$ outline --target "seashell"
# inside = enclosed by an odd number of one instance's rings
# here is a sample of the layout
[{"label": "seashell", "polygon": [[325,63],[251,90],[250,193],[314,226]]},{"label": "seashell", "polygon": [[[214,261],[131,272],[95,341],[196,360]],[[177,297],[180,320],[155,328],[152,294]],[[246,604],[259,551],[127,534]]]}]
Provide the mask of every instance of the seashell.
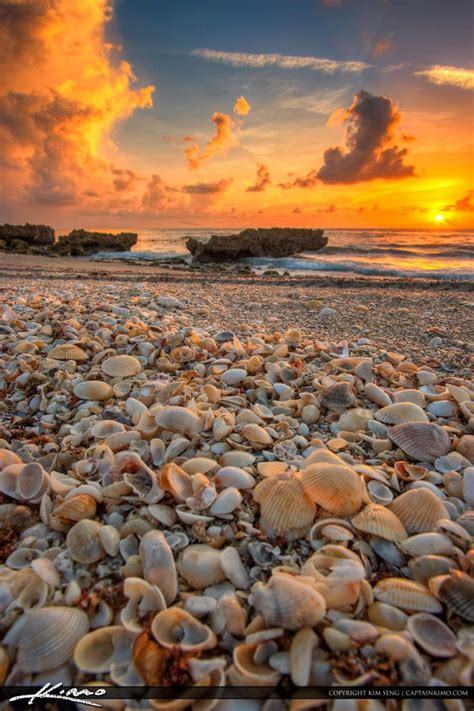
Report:
[{"label": "seashell", "polygon": [[474,507],[474,467],[469,467],[464,471],[463,480],[463,497],[465,502],[470,506]]},{"label": "seashell", "polygon": [[229,487],[233,487],[244,490],[253,488],[255,485],[255,478],[245,470],[238,467],[221,467],[214,477],[213,481],[217,487],[224,488]]},{"label": "seashell", "polygon": [[49,477],[41,465],[35,462],[23,466],[18,475],[16,490],[17,498],[27,501],[35,502],[43,496],[49,490]]},{"label": "seashell", "polygon": [[409,456],[414,459],[420,461],[433,462],[439,457],[446,455],[450,449],[450,439],[448,433],[435,423],[421,422],[409,422],[401,424],[395,425],[388,430],[388,435],[393,442]]},{"label": "seashell", "polygon": [[163,490],[171,493],[176,500],[180,501],[184,501],[193,495],[192,479],[190,475],[174,463],[171,463],[164,466],[159,473],[160,481],[160,485]]},{"label": "seashell", "polygon": [[420,385],[432,385],[436,383],[438,379],[436,374],[431,371],[427,370],[418,370],[416,374],[417,379]]},{"label": "seashell", "polygon": [[326,604],[323,597],[314,589],[294,577],[281,574],[272,576],[267,584],[257,583],[252,587],[251,596],[251,603],[264,620],[267,625],[292,630],[297,630],[303,627],[313,627],[322,620],[326,612]]},{"label": "seashell", "polygon": [[177,563],[177,568],[179,573],[186,581],[190,587],[196,590],[200,590],[220,582],[224,580],[226,576],[220,564],[220,553],[210,546],[203,544],[194,544],[189,546],[180,553]]},{"label": "seashell", "polygon": [[392,402],[388,394],[380,387],[374,383],[369,382],[365,384],[364,391],[367,399],[382,407],[390,406]]},{"label": "seashell", "polygon": [[303,535],[313,522],[316,510],[314,503],[306,496],[301,483],[294,475],[289,472],[262,480],[255,488],[253,494],[254,500],[260,504],[261,514],[260,523],[263,529],[269,537],[282,536],[291,539]]},{"label": "seashell", "polygon": [[166,430],[193,437],[203,430],[203,424],[200,418],[190,410],[184,407],[176,406],[167,406],[155,416],[156,422],[159,426]]},{"label": "seashell", "polygon": [[181,468],[187,473],[191,475],[197,474],[199,473],[203,474],[207,474],[215,469],[219,466],[215,460],[202,457],[194,457],[196,458],[189,459],[181,464]]},{"label": "seashell", "polygon": [[138,619],[146,616],[151,612],[156,612],[166,609],[166,603],[161,589],[140,578],[134,577],[127,577],[124,581],[124,594],[129,599],[127,605],[120,611],[120,619],[124,627],[131,632],[141,632],[143,628]]},{"label": "seashell", "polygon": [[393,501],[393,494],[390,488],[381,482],[372,478],[367,484],[367,489],[370,497],[373,502],[385,506]]},{"label": "seashell", "polygon": [[417,422],[429,422],[429,418],[420,406],[410,402],[403,402],[391,404],[375,412],[375,418],[379,421],[385,424],[397,425],[399,424]]},{"label": "seashell", "polygon": [[441,500],[430,490],[426,488],[420,488],[407,491],[397,497],[388,507],[401,521],[409,534],[413,534],[427,532],[434,530],[438,521],[447,517],[445,508]]},{"label": "seashell", "polygon": [[220,381],[229,386],[233,386],[238,385],[244,380],[247,375],[247,371],[241,368],[231,368],[223,373],[220,378]]},{"label": "seashell", "polygon": [[377,601],[371,604],[367,610],[368,619],[374,624],[391,630],[400,631],[405,630],[409,616],[400,609],[389,604]]},{"label": "seashell", "polygon": [[391,577],[383,579],[376,584],[374,588],[374,597],[382,602],[390,604],[405,610],[438,613],[442,611],[442,606],[438,600],[431,594],[427,587],[419,583],[402,578]]},{"label": "seashell", "polygon": [[427,586],[431,577],[448,574],[450,570],[458,567],[458,564],[451,558],[439,555],[424,555],[410,559],[408,563],[409,569],[414,580]]},{"label": "seashell", "polygon": [[420,533],[404,540],[400,545],[400,549],[407,554],[412,556],[431,555],[448,555],[453,552],[453,545],[451,540],[445,534],[429,531],[431,532]]},{"label": "seashell", "polygon": [[70,523],[79,521],[83,519],[89,519],[94,517],[97,509],[97,502],[95,498],[87,494],[80,494],[62,502],[53,509],[52,515],[58,519],[65,523]]},{"label": "seashell", "polygon": [[17,464],[23,464],[21,458],[13,452],[7,449],[0,449],[0,471],[1,471],[10,465]]},{"label": "seashell", "polygon": [[403,460],[401,460],[394,463],[394,468],[396,473],[398,477],[406,481],[415,481],[423,479],[427,476],[428,470],[424,467],[418,466]]},{"label": "seashell", "polygon": [[380,537],[390,541],[400,542],[407,538],[407,532],[398,517],[385,507],[377,504],[368,504],[358,515],[351,519],[353,526],[360,530]]},{"label": "seashell", "polygon": [[259,462],[257,465],[257,470],[260,475],[264,477],[272,477],[277,476],[284,473],[288,471],[288,466],[286,462],[272,461],[267,462]]},{"label": "seashell", "polygon": [[250,466],[254,463],[256,458],[255,455],[250,452],[243,451],[239,450],[225,452],[221,457],[219,463],[224,467],[230,466],[235,467],[243,468],[244,467]]},{"label": "seashell", "polygon": [[373,417],[373,413],[371,410],[362,408],[353,408],[346,411],[340,416],[338,423],[340,430],[352,432],[356,432],[360,430],[366,430],[368,422]]},{"label": "seashell", "polygon": [[360,481],[356,472],[347,466],[320,463],[311,465],[303,470],[301,480],[304,492],[309,499],[331,513],[340,516],[351,515],[357,513],[361,507],[362,502]]},{"label": "seashell", "polygon": [[44,607],[26,614],[26,620],[19,638],[17,662],[20,669],[27,673],[43,672],[55,669],[70,660],[76,645],[87,632],[89,625],[87,615],[81,609],[59,606],[57,607]]},{"label": "seashell", "polygon": [[[472,464],[474,464],[474,435],[463,435],[460,439],[456,446],[456,452],[465,458]],[[0,458],[0,468],[1,466],[1,456]]]},{"label": "seashell", "polygon": [[192,348],[185,346],[181,346],[183,347],[178,347],[171,350],[170,355],[171,359],[179,363],[187,363],[196,359],[196,351]]},{"label": "seashell", "polygon": [[100,674],[108,672],[120,665],[127,665],[131,664],[133,643],[137,635],[121,626],[117,625],[107,626],[88,633],[79,640],[74,650],[74,661],[77,668],[85,673]]},{"label": "seashell", "polygon": [[423,394],[429,402],[444,400],[450,396],[450,392],[445,386],[441,385],[431,384],[423,385],[419,389]]},{"label": "seashell", "polygon": [[447,576],[438,589],[437,596],[441,602],[445,603],[450,610],[465,620],[470,622],[474,622],[474,579],[470,577],[464,572],[457,570],[452,570],[449,576]]},{"label": "seashell", "polygon": [[159,485],[158,479],[158,475],[146,465],[136,453],[125,451],[117,456],[117,464],[123,472],[123,480],[143,502],[150,504],[154,504],[163,498],[164,492]]},{"label": "seashell", "polygon": [[167,604],[171,604],[174,600],[177,594],[177,577],[175,564],[172,551],[166,539],[161,531],[152,530],[147,532],[143,537],[140,544],[139,552],[143,567],[143,574],[146,581],[153,585],[157,586],[162,592]]},{"label": "seashell", "polygon": [[99,439],[104,439],[109,436],[115,434],[122,434],[125,430],[125,426],[121,423],[114,420],[101,420],[93,425],[90,431],[90,433],[94,438]]},{"label": "seashell", "polygon": [[103,525],[99,531],[99,538],[101,543],[104,548],[105,552],[109,555],[113,557],[117,556],[119,552],[120,534],[113,526],[109,525]]},{"label": "seashell", "polygon": [[112,397],[114,393],[112,388],[109,384],[99,380],[91,380],[89,381],[83,381],[76,384],[73,388],[74,395],[80,399],[98,401],[106,400]]},{"label": "seashell", "polygon": [[74,343],[66,343],[55,346],[48,354],[48,358],[56,360],[69,361],[83,361],[88,359],[88,354],[82,349]]},{"label": "seashell", "polygon": [[251,423],[244,426],[241,431],[242,436],[246,439],[253,444],[262,445],[267,445],[272,443],[273,441],[271,436],[264,428],[257,424]]},{"label": "seashell", "polygon": [[313,651],[318,645],[318,638],[312,629],[308,627],[304,627],[297,632],[292,640],[290,650],[290,674],[292,682],[297,686],[307,687],[310,681]]},{"label": "seashell", "polygon": [[323,393],[320,399],[320,404],[331,410],[338,412],[341,412],[356,405],[357,401],[351,386],[348,382],[340,382],[327,388]]},{"label": "seashell", "polygon": [[219,493],[209,509],[209,514],[213,516],[224,516],[232,512],[239,507],[242,501],[242,496],[237,488],[233,487],[229,487]]},{"label": "seashell", "polygon": [[404,390],[395,391],[393,394],[394,401],[398,403],[412,403],[422,408],[426,405],[426,399],[424,394],[420,390],[414,389],[402,389]]},{"label": "seashell", "polygon": [[273,686],[278,684],[281,676],[280,672],[273,669],[267,664],[260,664],[255,661],[256,644],[243,644],[236,645],[233,651],[233,660],[235,668],[240,675],[240,685],[265,686]]},{"label": "seashell", "polygon": [[425,651],[432,656],[439,657],[451,657],[457,655],[456,637],[448,626],[436,617],[428,613],[418,613],[409,617],[407,623],[407,630],[418,645]]},{"label": "seashell", "polygon": [[87,565],[98,561],[105,555],[105,551],[100,540],[99,533],[102,524],[96,521],[88,519],[83,519],[76,523],[69,531],[66,538],[66,543],[69,554],[73,560]]},{"label": "seashell", "polygon": [[151,632],[158,643],[164,647],[169,648],[177,647],[184,652],[190,652],[211,649],[216,645],[217,641],[215,636],[211,629],[197,620],[191,615],[183,609],[176,607],[172,607],[158,613],[154,618],[151,627]]},{"label": "seashell", "polygon": [[237,589],[247,589],[250,585],[250,578],[246,568],[241,559],[236,549],[228,545],[222,552],[220,556],[220,565],[227,578],[235,585]]},{"label": "seashell", "polygon": [[140,361],[132,355],[114,355],[101,362],[101,369],[104,374],[112,378],[126,378],[134,376],[141,372],[142,368]]},{"label": "seashell", "polygon": [[457,409],[454,403],[450,401],[446,400],[439,400],[429,403],[426,409],[429,413],[437,417],[444,418],[454,417],[456,415]]}]

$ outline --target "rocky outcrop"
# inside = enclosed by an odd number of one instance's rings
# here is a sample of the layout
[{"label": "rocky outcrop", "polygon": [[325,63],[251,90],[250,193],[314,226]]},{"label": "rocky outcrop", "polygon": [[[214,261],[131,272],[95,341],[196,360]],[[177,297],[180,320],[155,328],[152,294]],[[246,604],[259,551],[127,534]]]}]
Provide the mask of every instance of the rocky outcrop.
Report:
[{"label": "rocky outcrop", "polygon": [[0,225],[0,243],[3,249],[14,251],[28,252],[31,247],[42,247],[54,244],[55,233],[53,228],[43,225],[35,225],[27,223],[24,225],[12,225],[8,224]]},{"label": "rocky outcrop", "polygon": [[136,243],[139,236],[135,233],[121,233],[117,234],[96,232],[91,232],[81,229],[71,231],[67,236],[60,236],[53,248],[54,252],[62,256],[83,256],[104,251],[122,252],[129,251]]},{"label": "rocky outcrop", "polygon": [[323,236],[323,231],[318,229],[268,228],[261,228],[257,229],[247,229],[237,234],[225,235],[213,235],[206,241],[191,237],[186,242],[186,247],[192,254],[194,259],[200,261],[217,261],[232,260],[247,257],[283,257],[290,256],[303,251],[316,251],[324,247],[327,243],[327,238]]}]

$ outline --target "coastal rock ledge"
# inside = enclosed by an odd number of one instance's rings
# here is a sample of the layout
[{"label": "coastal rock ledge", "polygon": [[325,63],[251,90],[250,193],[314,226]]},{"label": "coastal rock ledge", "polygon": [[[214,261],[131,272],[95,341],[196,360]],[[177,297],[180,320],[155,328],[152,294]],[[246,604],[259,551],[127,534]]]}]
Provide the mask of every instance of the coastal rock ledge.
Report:
[{"label": "coastal rock ledge", "polygon": [[323,236],[323,230],[317,229],[279,228],[270,228],[246,229],[239,233],[228,235],[212,235],[208,240],[203,240],[193,237],[187,238],[186,246],[196,261],[213,261],[217,262],[248,257],[287,257],[303,251],[316,251],[326,246],[328,239]]},{"label": "coastal rock ledge", "polygon": [[87,231],[82,229],[73,230],[68,235],[60,236],[56,241],[54,228],[42,225],[25,224],[25,225],[0,225],[0,251],[5,251],[23,254],[72,256],[84,256],[104,251],[123,252],[129,251],[137,242],[138,237],[137,233],[121,233],[117,234]]}]

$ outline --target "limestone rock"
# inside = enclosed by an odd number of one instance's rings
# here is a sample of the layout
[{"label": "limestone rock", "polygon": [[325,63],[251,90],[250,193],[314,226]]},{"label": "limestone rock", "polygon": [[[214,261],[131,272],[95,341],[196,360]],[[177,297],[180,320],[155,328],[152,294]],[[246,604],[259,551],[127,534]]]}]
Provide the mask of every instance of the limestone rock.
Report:
[{"label": "limestone rock", "polygon": [[129,251],[136,243],[139,236],[135,233],[121,233],[117,234],[96,232],[91,232],[81,229],[71,231],[67,236],[60,236],[53,249],[57,253],[63,256],[81,256],[104,251],[109,251],[120,252]]}]

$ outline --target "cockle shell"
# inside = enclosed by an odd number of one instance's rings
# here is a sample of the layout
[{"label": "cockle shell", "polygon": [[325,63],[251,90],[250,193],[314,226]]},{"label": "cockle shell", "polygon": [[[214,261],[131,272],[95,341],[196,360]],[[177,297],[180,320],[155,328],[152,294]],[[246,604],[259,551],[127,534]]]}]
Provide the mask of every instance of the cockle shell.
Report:
[{"label": "cockle shell", "polygon": [[301,481],[306,496],[312,501],[331,513],[340,516],[350,515],[357,513],[361,507],[362,501],[360,480],[355,471],[347,466],[320,463],[311,465],[303,470]]},{"label": "cockle shell", "polygon": [[409,617],[407,623],[407,630],[416,642],[427,652],[431,655],[437,657],[451,657],[457,655],[456,641],[456,637],[449,627],[438,618],[428,613],[418,613]]},{"label": "cockle shell", "polygon": [[73,390],[75,396],[81,399],[99,401],[107,400],[113,396],[113,389],[109,384],[99,380],[92,380],[88,381],[83,381],[74,385]]},{"label": "cockle shell", "polygon": [[211,629],[197,620],[191,615],[183,609],[177,607],[173,607],[159,612],[154,618],[151,626],[151,630],[154,637],[159,644],[167,648],[179,647],[184,652],[188,652],[211,649],[215,646],[217,641],[215,636]]},{"label": "cockle shell", "polygon": [[420,488],[407,491],[395,498],[388,508],[400,519],[409,534],[413,534],[426,532],[434,530],[436,524],[439,520],[447,517],[445,508],[442,502],[433,492],[426,488]]},{"label": "cockle shell", "polygon": [[81,609],[59,606],[57,607],[43,607],[28,614],[20,636],[17,661],[20,668],[26,673],[44,672],[55,669],[70,660],[77,642],[87,633],[89,626],[87,615]]},{"label": "cockle shell", "polygon": [[432,595],[426,586],[416,582],[402,578],[385,578],[377,583],[374,589],[374,595],[376,599],[408,611],[418,611],[438,613],[442,611],[442,606],[438,600]]},{"label": "cockle shell", "polygon": [[89,357],[86,352],[74,343],[65,343],[56,346],[48,353],[48,357],[55,360],[70,361],[68,360],[77,361],[84,361]]},{"label": "cockle shell", "polygon": [[140,361],[132,355],[115,355],[104,360],[101,364],[101,368],[102,372],[112,378],[125,378],[134,376],[141,372],[142,368]]},{"label": "cockle shell", "polygon": [[143,537],[140,544],[139,552],[143,567],[143,574],[146,581],[160,588],[168,605],[174,601],[177,593],[177,576],[173,553],[164,535],[161,531],[152,530],[146,533]]},{"label": "cockle shell", "polygon": [[220,552],[210,546],[203,544],[195,544],[189,546],[180,553],[177,564],[177,568],[180,574],[193,589],[198,590],[202,589],[220,582],[225,579],[225,575],[220,564]]},{"label": "cockle shell", "polygon": [[254,500],[260,504],[261,514],[260,522],[263,529],[270,537],[282,536],[290,539],[303,535],[313,522],[316,511],[314,503],[306,496],[300,481],[292,473],[288,472],[262,480],[255,488],[253,492]]},{"label": "cockle shell", "polygon": [[407,532],[398,517],[385,507],[377,504],[368,504],[358,515],[351,519],[351,523],[358,529],[371,534],[378,536],[387,540],[399,542],[407,538]]},{"label": "cockle shell", "polygon": [[318,592],[295,577],[282,574],[272,576],[266,584],[256,582],[251,591],[251,603],[269,626],[282,627],[289,630],[298,630],[305,626],[314,627],[324,616],[326,612],[326,605],[324,599]]},{"label": "cockle shell", "polygon": [[421,407],[410,402],[403,402],[391,404],[375,412],[375,417],[377,420],[386,424],[396,425],[404,423],[419,422],[428,422],[429,418]]},{"label": "cockle shell", "polygon": [[75,647],[74,652],[74,661],[78,669],[87,673],[109,673],[114,666],[131,664],[133,642],[137,635],[119,625],[113,625],[95,630],[82,637]]},{"label": "cockle shell", "polygon": [[348,382],[341,382],[333,385],[326,389],[323,393],[320,400],[320,404],[331,410],[338,412],[341,412],[351,407],[355,406],[357,401],[351,386]]},{"label": "cockle shell", "polygon": [[66,540],[67,547],[71,558],[76,561],[87,565],[98,561],[105,555],[105,551],[100,540],[99,533],[102,524],[96,521],[88,519],[83,519],[78,522],[69,530]]},{"label": "cockle shell", "polygon": [[192,437],[201,432],[203,428],[203,424],[200,417],[187,408],[178,406],[167,406],[160,412],[155,415],[156,423],[164,429],[186,435]]},{"label": "cockle shell", "polygon": [[450,449],[450,439],[448,433],[438,425],[434,423],[422,422],[410,422],[396,425],[388,429],[388,435],[393,442],[409,456],[418,461],[434,462],[439,457],[446,455]]},{"label": "cockle shell", "polygon": [[450,575],[446,577],[439,587],[437,595],[439,599],[447,605],[449,609],[464,619],[470,622],[474,622],[474,579],[461,571],[453,570]]}]

